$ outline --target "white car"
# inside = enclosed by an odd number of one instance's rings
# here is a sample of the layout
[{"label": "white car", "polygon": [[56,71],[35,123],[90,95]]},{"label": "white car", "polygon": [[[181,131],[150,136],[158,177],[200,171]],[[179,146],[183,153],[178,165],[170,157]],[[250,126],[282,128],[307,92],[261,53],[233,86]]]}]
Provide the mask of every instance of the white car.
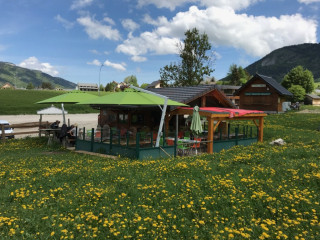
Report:
[{"label": "white car", "polygon": [[[13,133],[13,128],[9,127],[5,126],[5,134],[8,134]],[[9,122],[5,120],[0,120],[0,126],[1,124],[3,125],[7,125],[9,126]],[[2,137],[2,127],[0,127],[0,140]],[[9,135],[11,136],[6,136],[6,138],[11,139],[9,138],[14,138],[14,135]]]}]

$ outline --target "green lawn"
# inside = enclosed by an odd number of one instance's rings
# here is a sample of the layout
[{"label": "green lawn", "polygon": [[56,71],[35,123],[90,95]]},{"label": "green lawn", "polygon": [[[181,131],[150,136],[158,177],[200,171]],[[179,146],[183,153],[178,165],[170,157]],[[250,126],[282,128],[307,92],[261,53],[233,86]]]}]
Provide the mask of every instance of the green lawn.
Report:
[{"label": "green lawn", "polygon": [[[9,90],[0,90],[0,115],[6,115],[29,114],[36,114],[37,111],[52,106],[49,104],[36,104],[36,102],[43,100],[62,94],[66,93],[66,91],[44,90]],[[75,113],[95,113],[99,111],[93,109],[89,106],[85,105],[65,104],[65,108],[70,114]],[[61,104],[56,104],[56,107],[61,107]],[[105,92],[101,92],[101,95],[105,94]],[[91,93],[97,95],[97,92]]]},{"label": "green lawn", "polygon": [[[46,147],[46,139],[29,139],[8,141],[0,145],[0,239],[65,239],[69,238],[82,239],[88,238],[105,239],[320,239],[319,213],[320,209],[320,133],[316,130],[320,124],[320,114],[299,114],[291,112],[287,114],[270,115],[265,118],[265,142],[246,147],[239,146],[216,154],[163,160],[136,161],[125,159],[117,160],[73,153],[55,146]],[[288,143],[284,146],[270,146],[269,141],[282,137]]]}]

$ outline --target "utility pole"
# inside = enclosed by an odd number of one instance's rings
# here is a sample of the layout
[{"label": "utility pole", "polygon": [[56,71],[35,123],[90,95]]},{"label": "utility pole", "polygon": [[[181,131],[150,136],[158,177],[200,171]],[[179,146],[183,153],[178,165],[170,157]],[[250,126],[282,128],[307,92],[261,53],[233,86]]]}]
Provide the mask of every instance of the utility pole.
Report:
[{"label": "utility pole", "polygon": [[99,79],[98,92],[98,96],[100,96],[100,80],[101,70],[104,65],[103,66],[103,62],[100,67],[99,74]]}]

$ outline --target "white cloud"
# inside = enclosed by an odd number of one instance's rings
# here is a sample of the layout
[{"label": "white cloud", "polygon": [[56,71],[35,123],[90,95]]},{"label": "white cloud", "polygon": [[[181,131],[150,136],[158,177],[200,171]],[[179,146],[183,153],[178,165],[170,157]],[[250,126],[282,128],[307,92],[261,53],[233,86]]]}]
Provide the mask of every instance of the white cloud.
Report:
[{"label": "white cloud", "polygon": [[100,54],[97,50],[93,49],[91,50],[89,50],[89,52],[97,55],[101,55]]},{"label": "white cloud", "polygon": [[87,64],[92,65],[101,66],[102,63],[98,60],[96,59],[91,62],[87,62]]},{"label": "white cloud", "polygon": [[72,11],[73,10],[82,8],[88,6],[92,4],[93,0],[74,0],[71,6]]},{"label": "white cloud", "polygon": [[139,37],[131,38],[126,40],[121,44],[117,46],[116,51],[136,57],[132,59],[140,59],[137,57],[146,54],[149,52],[159,55],[161,55],[177,53],[177,44],[181,41],[177,38],[162,37],[155,32],[143,32]]},{"label": "white cloud", "polygon": [[[230,8],[226,8],[210,7],[205,10],[201,10],[194,6],[187,11],[177,13],[170,21],[162,19],[153,32],[145,32],[136,37],[129,38],[117,47],[116,51],[133,56],[135,60],[140,56],[148,54],[168,54],[177,53],[177,44],[180,38],[184,38],[184,32],[189,29],[196,27],[201,32],[205,32],[209,37],[209,39],[213,45],[232,47],[245,50],[249,55],[261,57],[278,48],[289,45],[304,43],[313,43],[317,41],[316,33],[317,29],[317,22],[313,20],[303,18],[300,14],[292,15],[283,15],[278,18],[274,17],[255,16],[244,14],[238,14]],[[151,19],[147,19],[151,22]]]},{"label": "white cloud", "polygon": [[298,0],[298,2],[308,4],[320,2],[320,0]]},{"label": "white cloud", "polygon": [[126,29],[131,32],[135,31],[138,27],[139,29],[139,25],[131,19],[125,19],[121,21],[122,26]]},{"label": "white cloud", "polygon": [[126,71],[126,67],[125,69],[126,64],[124,63],[113,63],[107,60],[103,63],[104,66],[108,66],[117,70],[124,71]]},{"label": "white cloud", "polygon": [[[171,10],[171,11],[175,10],[176,7],[180,7],[190,3],[193,4],[207,7],[211,7],[213,6],[221,8],[230,8],[235,10],[239,10],[244,9],[255,3],[264,0],[210,0],[160,0],[162,1],[156,0],[138,0],[138,6],[140,7],[153,4],[154,5],[158,8],[167,8]],[[318,0],[314,0],[312,1],[316,1]]]},{"label": "white cloud", "polygon": [[137,62],[143,62],[147,60],[147,58],[146,57],[138,56],[132,56],[131,59],[132,61]]},{"label": "white cloud", "polygon": [[87,34],[88,34],[90,38],[95,39],[104,38],[112,40],[120,40],[121,38],[119,31],[107,25],[105,25],[88,16],[84,17],[81,17],[77,19],[78,23],[85,27],[85,30]]},{"label": "white cloud", "polygon": [[103,21],[109,23],[111,25],[115,25],[115,23],[112,19],[108,17],[104,17]]},{"label": "white cloud", "polygon": [[53,76],[56,76],[60,73],[55,69],[54,65],[53,67],[50,63],[41,63],[37,58],[33,56],[34,57],[28,57],[30,58],[26,59],[19,64],[20,67],[31,69],[38,70]]},{"label": "white cloud", "polygon": [[168,23],[168,21],[166,17],[162,16],[157,18],[156,20],[152,19],[150,15],[146,14],[147,15],[144,15],[143,21],[148,24],[156,26],[160,26]]},{"label": "white cloud", "polygon": [[58,14],[55,18],[55,20],[61,23],[65,29],[69,29],[73,28],[74,24],[74,23],[67,20],[62,17]]}]

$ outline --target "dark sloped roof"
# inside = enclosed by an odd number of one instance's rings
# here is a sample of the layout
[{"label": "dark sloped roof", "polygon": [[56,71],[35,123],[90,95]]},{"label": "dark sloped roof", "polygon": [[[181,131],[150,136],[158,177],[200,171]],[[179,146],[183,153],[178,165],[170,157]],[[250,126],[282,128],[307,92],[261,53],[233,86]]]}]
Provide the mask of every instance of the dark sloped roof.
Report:
[{"label": "dark sloped roof", "polygon": [[320,96],[319,96],[315,94],[306,94],[306,96],[311,98],[314,99],[320,99]]},{"label": "dark sloped roof", "polygon": [[275,89],[280,95],[288,96],[292,96],[294,95],[290,92],[275,80],[273,78],[259,74],[256,74],[255,76],[250,79],[250,80],[234,93],[234,95],[238,95],[240,91],[246,87],[247,85],[251,84],[252,81],[257,77],[261,78],[263,80],[269,85]]},{"label": "dark sloped roof", "polygon": [[151,88],[147,90],[166,96],[170,99],[179,102],[187,104],[198,98],[199,98],[214,90],[215,90],[219,92],[221,97],[223,97],[226,103],[231,107],[235,107],[235,106],[225,95],[221,90],[221,85],[199,85],[195,86],[174,87],[158,88]]},{"label": "dark sloped roof", "polygon": [[196,86],[192,86],[176,87],[156,88],[152,88],[147,90],[166,96],[170,99],[179,102],[184,103],[188,103],[195,99],[204,95],[215,89],[215,85],[198,85]]},{"label": "dark sloped roof", "polygon": [[154,81],[145,88],[153,88],[154,87],[162,81],[158,80],[156,81]]}]

